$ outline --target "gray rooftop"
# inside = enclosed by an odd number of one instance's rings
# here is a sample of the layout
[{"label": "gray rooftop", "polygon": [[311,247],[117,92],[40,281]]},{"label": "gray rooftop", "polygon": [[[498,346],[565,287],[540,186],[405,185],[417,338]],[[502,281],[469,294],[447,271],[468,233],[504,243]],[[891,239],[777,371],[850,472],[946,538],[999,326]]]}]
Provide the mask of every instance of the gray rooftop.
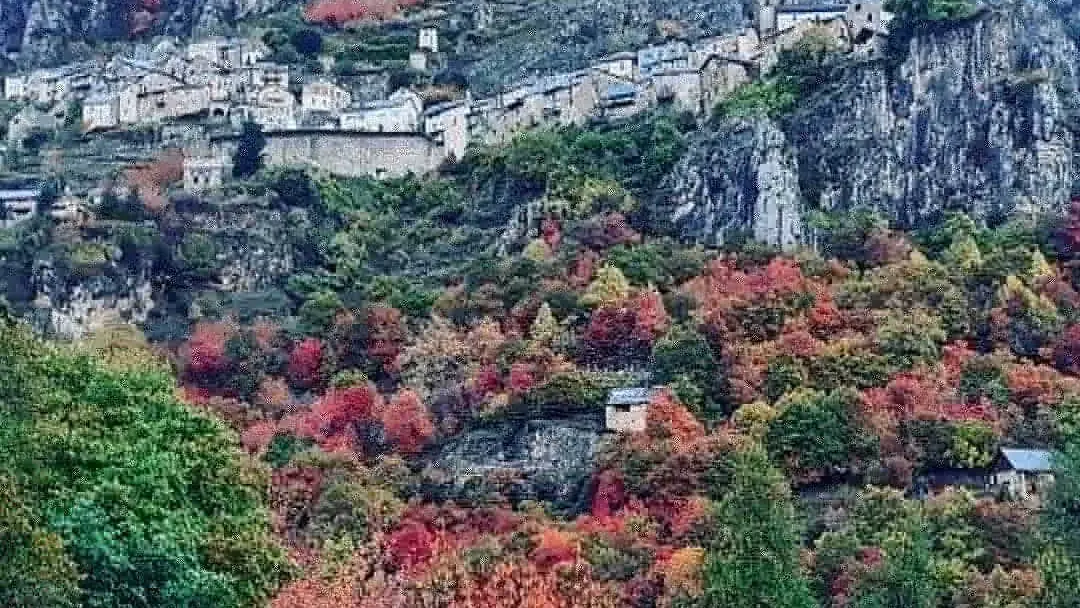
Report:
[{"label": "gray rooftop", "polygon": [[30,198],[36,198],[39,194],[39,190],[23,189],[0,189],[0,201],[9,200],[24,200]]},{"label": "gray rooftop", "polygon": [[608,87],[605,92],[605,99],[620,99],[633,97],[637,94],[637,90],[633,85],[620,83],[618,84],[614,84]]},{"label": "gray rooftop", "polygon": [[838,4],[812,4],[810,5],[791,5],[781,6],[777,8],[777,13],[825,13],[846,12],[848,5]]},{"label": "gray rooftop", "polygon": [[657,389],[641,387],[627,388],[612,389],[608,395],[607,405],[616,406],[627,406],[647,404],[655,393]]},{"label": "gray rooftop", "polygon": [[1048,472],[1052,470],[1052,462],[1051,452],[1039,449],[1014,449],[1002,448],[1001,453],[1007,464],[1017,471],[1026,472]]}]

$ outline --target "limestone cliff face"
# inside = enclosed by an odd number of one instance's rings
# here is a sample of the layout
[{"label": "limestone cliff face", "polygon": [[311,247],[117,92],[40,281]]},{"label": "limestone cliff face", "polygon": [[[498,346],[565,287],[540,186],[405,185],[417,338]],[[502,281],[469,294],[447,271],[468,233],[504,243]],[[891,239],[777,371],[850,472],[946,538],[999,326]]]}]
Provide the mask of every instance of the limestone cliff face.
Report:
[{"label": "limestone cliff face", "polygon": [[683,236],[719,244],[736,233],[751,234],[769,243],[788,246],[803,232],[801,220],[809,209],[874,209],[905,227],[924,225],[948,210],[961,209],[990,222],[1026,211],[1059,209],[1066,205],[1074,185],[1074,115],[1080,104],[1076,78],[1077,50],[1064,22],[1040,3],[1028,3],[983,14],[969,21],[921,33],[910,41],[905,58],[898,64],[883,62],[845,67],[792,114],[780,119],[718,124],[704,132],[668,180],[660,203]]},{"label": "limestone cliff face", "polygon": [[[21,264],[4,259],[4,270],[14,275],[4,285],[4,291],[17,310],[25,314],[40,332],[63,338],[78,338],[109,322],[123,321],[140,325],[182,322],[197,308],[184,299],[198,292],[216,292],[223,296],[265,294],[282,285],[297,268],[300,255],[289,234],[309,228],[305,211],[272,208],[254,204],[238,204],[180,213],[155,227],[162,232],[162,248],[146,246],[136,251],[114,244],[124,240],[99,228],[86,228],[78,238],[85,243],[103,243],[109,246],[106,263],[73,271],[69,259],[44,252]],[[194,279],[176,272],[178,251],[182,250],[184,240],[193,236],[213,242],[216,272],[210,277]],[[15,290],[13,281],[24,286]]]},{"label": "limestone cliff face", "polygon": [[284,7],[282,3],[269,0],[164,0],[160,1],[117,0],[0,0],[0,47],[7,51],[20,51],[20,62],[30,64],[49,63],[85,57],[84,53],[88,41],[126,40],[133,32],[182,36],[224,33],[231,31],[237,21]]}]

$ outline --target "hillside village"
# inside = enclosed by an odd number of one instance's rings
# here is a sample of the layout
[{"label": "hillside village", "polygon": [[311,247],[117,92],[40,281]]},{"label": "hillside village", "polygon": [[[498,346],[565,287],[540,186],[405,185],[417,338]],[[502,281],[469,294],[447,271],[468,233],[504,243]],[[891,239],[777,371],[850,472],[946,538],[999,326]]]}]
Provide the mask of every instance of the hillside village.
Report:
[{"label": "hillside village", "polygon": [[[890,17],[880,1],[806,5],[764,0],[757,6],[756,27],[694,42],[676,41],[604,57],[585,69],[520,83],[491,98],[474,98],[469,91],[458,91],[447,99],[426,99],[416,90],[403,87],[380,99],[371,100],[329,76],[300,73],[296,66],[270,62],[268,47],[262,41],[239,38],[207,38],[182,45],[169,39],[137,57],[121,56],[10,75],[4,78],[4,99],[24,106],[8,124],[8,143],[16,146],[35,131],[56,126],[73,105],[81,109],[81,130],[89,141],[124,132],[182,126],[175,138],[184,150],[184,190],[194,193],[219,189],[230,175],[239,129],[246,122],[257,123],[266,135],[266,164],[316,167],[338,175],[385,177],[429,173],[449,161],[462,158],[469,144],[503,143],[522,129],[624,118],[664,105],[700,118],[734,90],[769,72],[782,51],[792,48],[811,30],[832,40],[840,50],[869,58],[880,51]],[[421,73],[441,63],[439,32],[436,27],[421,27],[408,65]],[[22,186],[0,193],[6,213],[1,222],[8,227],[35,212],[34,189]],[[71,197],[55,213],[76,216]]]}]

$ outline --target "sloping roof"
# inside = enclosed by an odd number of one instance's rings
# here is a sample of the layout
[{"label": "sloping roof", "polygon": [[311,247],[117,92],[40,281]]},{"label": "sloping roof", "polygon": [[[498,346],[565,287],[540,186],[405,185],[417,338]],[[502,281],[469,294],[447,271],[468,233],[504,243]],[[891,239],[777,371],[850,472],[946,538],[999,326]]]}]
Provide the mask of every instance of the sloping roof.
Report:
[{"label": "sloping roof", "polygon": [[838,12],[842,13],[847,11],[847,5],[839,4],[821,4],[819,5],[790,5],[782,6],[777,8],[777,13],[827,13]]},{"label": "sloping roof", "polygon": [[1008,465],[1017,471],[1028,472],[1047,472],[1052,471],[1051,454],[1048,450],[1030,449],[1010,449],[1002,448],[1001,453]]},{"label": "sloping roof", "polygon": [[18,200],[33,199],[39,195],[39,190],[21,189],[16,189],[10,190],[4,189],[0,189],[0,200]]},{"label": "sloping roof", "polygon": [[606,89],[604,96],[607,99],[622,99],[634,97],[637,93],[637,89],[633,85],[618,83],[610,86]]},{"label": "sloping roof", "polygon": [[635,387],[633,388],[626,388],[612,389],[608,395],[607,405],[618,406],[626,406],[646,404],[650,401],[656,389],[641,387]]}]

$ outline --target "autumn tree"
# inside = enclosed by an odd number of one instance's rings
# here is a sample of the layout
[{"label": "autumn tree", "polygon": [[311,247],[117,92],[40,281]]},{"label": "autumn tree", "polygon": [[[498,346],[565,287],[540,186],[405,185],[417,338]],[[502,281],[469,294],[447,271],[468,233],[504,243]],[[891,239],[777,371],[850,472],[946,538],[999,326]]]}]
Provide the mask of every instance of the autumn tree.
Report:
[{"label": "autumn tree", "polygon": [[386,434],[390,442],[398,451],[409,454],[417,453],[421,451],[434,435],[435,430],[429,414],[415,391],[405,390],[398,394],[383,410],[379,416]]},{"label": "autumn tree", "polygon": [[630,285],[626,278],[616,266],[606,265],[597,270],[595,277],[586,290],[582,297],[582,303],[588,306],[597,307],[618,307],[625,303],[630,294]]}]

